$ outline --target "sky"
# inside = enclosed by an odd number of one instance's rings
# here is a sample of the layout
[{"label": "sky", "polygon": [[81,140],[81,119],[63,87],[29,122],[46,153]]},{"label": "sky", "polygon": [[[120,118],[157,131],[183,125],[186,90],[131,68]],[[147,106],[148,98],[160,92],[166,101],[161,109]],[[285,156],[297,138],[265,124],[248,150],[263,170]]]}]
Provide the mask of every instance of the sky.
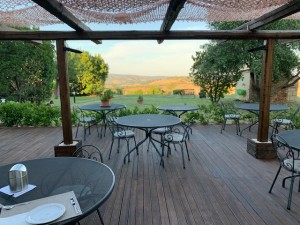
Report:
[{"label": "sky", "polygon": [[[100,54],[104,60],[109,66],[109,74],[132,75],[157,76],[188,76],[191,67],[193,63],[192,56],[201,48],[199,47],[208,41],[202,40],[164,40],[163,44],[158,44],[156,40],[148,40],[144,41],[138,40],[122,41],[113,41],[105,40],[100,44],[98,45],[91,41],[67,41],[67,46],[71,48],[83,51],[88,51],[91,55]],[[93,24],[85,24],[93,30],[103,31],[108,30],[159,30],[162,22],[152,22],[154,23],[127,25],[115,25]],[[208,28],[206,24],[201,22],[194,23],[190,22],[175,22],[171,30],[207,30]],[[72,29],[65,25],[53,25],[51,26],[41,27],[40,30],[51,30],[72,31]]]}]

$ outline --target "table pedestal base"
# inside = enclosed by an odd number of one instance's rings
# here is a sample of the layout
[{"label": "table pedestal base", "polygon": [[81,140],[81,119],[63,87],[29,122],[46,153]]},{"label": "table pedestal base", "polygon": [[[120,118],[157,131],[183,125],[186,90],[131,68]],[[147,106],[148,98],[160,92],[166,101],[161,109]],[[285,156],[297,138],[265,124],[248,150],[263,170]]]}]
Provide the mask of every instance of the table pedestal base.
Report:
[{"label": "table pedestal base", "polygon": [[260,142],[256,140],[258,139],[248,139],[247,142],[247,152],[251,155],[258,159],[275,159],[276,157],[276,153],[273,149],[272,143],[270,141],[268,142]]}]

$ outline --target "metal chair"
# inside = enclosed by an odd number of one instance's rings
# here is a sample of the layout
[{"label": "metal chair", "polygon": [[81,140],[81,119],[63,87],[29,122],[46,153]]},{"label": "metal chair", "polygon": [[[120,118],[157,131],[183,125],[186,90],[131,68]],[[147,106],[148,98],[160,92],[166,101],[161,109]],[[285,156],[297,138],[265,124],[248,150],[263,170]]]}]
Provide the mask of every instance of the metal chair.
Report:
[{"label": "metal chair", "polygon": [[222,133],[223,130],[225,130],[225,125],[226,127],[227,120],[233,120],[236,126],[236,134],[238,135],[240,131],[240,123],[239,125],[240,116],[241,115],[237,114],[233,108],[230,108],[222,102],[219,103],[223,117],[223,122],[222,124],[220,133]]},{"label": "metal chair", "polygon": [[[134,141],[136,147],[137,142],[136,144],[135,134],[134,131],[131,130],[127,128],[121,126],[116,123],[117,116],[113,113],[115,112],[111,112],[106,115],[106,123],[111,133],[112,140],[108,159],[110,159],[113,146],[115,140],[117,139],[118,141],[117,153],[119,153],[120,146],[120,142],[121,140],[125,140],[127,143],[127,151],[129,154],[129,142],[132,138]],[[138,154],[138,150],[137,148],[137,152]]]},{"label": "metal chair", "polygon": [[77,125],[76,133],[75,138],[77,137],[78,131],[80,124],[83,124],[84,128],[84,140],[86,140],[86,132],[87,128],[89,130],[89,134],[91,133],[90,131],[90,127],[94,125],[95,125],[97,130],[98,136],[99,138],[99,133],[98,128],[97,121],[96,117],[92,116],[89,114],[80,109],[78,106],[73,106],[73,111],[76,117],[78,122]]},{"label": "metal chair", "polygon": [[[72,155],[74,157],[85,158],[101,162],[102,163],[103,163],[103,159],[102,154],[99,148],[93,145],[87,144],[88,145],[83,145],[76,150]],[[97,207],[97,210],[96,210],[102,225],[104,225],[104,222],[99,209]],[[76,222],[79,224],[80,225],[80,222]]]},{"label": "metal chair", "polygon": [[[151,131],[153,135],[154,134],[160,135],[160,139],[162,143],[163,141],[163,137],[166,133],[170,131],[170,128],[168,127],[164,127],[160,128],[157,128]],[[148,146],[147,151],[149,151],[150,144],[150,140],[148,143]]]},{"label": "metal chair", "polygon": [[188,150],[187,143],[189,128],[189,126],[185,124],[181,124],[171,128],[171,130],[163,136],[163,142],[162,155],[164,155],[164,148],[166,144],[168,148],[167,154],[167,158],[171,153],[171,149],[170,144],[173,144],[175,148],[177,143],[178,146],[179,145],[180,145],[182,156],[182,161],[184,170],[185,168],[184,150],[183,143],[185,146],[189,162],[190,160],[189,152]]},{"label": "metal chair", "polygon": [[294,123],[295,118],[299,112],[300,111],[300,107],[298,107],[295,111],[291,116],[292,117],[286,118],[278,118],[274,119],[273,123],[272,134],[277,134],[278,132],[278,127],[283,126],[285,126],[286,129],[293,129],[295,128]]},{"label": "metal chair", "polygon": [[291,179],[291,183],[290,184],[288,200],[287,209],[290,210],[291,206],[292,197],[293,191],[293,187],[295,178],[300,176],[300,152],[298,151],[293,150],[283,138],[276,134],[275,134],[271,136],[271,139],[273,147],[276,152],[277,158],[279,161],[280,165],[269,191],[270,194],[279,174],[282,168],[286,169],[287,171],[291,172],[291,176],[285,177],[282,182],[282,186],[285,187],[285,183],[286,179]]}]

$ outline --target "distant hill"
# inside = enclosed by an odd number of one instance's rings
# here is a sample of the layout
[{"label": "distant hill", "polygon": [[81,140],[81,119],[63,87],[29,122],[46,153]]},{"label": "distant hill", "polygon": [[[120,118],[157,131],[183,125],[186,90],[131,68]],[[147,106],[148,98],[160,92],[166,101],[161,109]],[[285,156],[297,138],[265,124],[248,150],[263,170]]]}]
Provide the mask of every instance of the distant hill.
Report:
[{"label": "distant hill", "polygon": [[122,89],[124,94],[137,94],[135,93],[151,94],[155,90],[162,90],[166,93],[172,93],[173,90],[178,89],[193,89],[196,95],[199,91],[199,86],[195,86],[188,76],[176,76],[172,77],[166,76],[149,76],[127,75],[123,75],[109,74],[108,78],[105,84],[106,88],[118,89]]}]

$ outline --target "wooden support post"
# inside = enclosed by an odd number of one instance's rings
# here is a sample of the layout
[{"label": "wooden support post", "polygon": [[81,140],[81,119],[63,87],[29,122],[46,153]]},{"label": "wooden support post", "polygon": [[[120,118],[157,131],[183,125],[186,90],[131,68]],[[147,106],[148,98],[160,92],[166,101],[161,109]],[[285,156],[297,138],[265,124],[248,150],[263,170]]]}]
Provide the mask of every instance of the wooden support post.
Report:
[{"label": "wooden support post", "polygon": [[65,145],[69,145],[73,143],[71,113],[70,100],[69,79],[67,69],[67,63],[66,52],[64,48],[65,46],[65,41],[63,40],[56,40],[57,56],[58,73],[59,81],[60,96],[61,104],[61,115],[62,119],[63,137],[63,141]]},{"label": "wooden support post", "polygon": [[262,142],[268,142],[269,117],[270,111],[270,97],[271,93],[272,75],[272,70],[274,54],[274,50],[275,40],[273,39],[268,39],[266,42],[266,49],[263,56],[263,70],[261,83],[260,90],[260,100],[259,117],[258,130],[257,141]]}]

